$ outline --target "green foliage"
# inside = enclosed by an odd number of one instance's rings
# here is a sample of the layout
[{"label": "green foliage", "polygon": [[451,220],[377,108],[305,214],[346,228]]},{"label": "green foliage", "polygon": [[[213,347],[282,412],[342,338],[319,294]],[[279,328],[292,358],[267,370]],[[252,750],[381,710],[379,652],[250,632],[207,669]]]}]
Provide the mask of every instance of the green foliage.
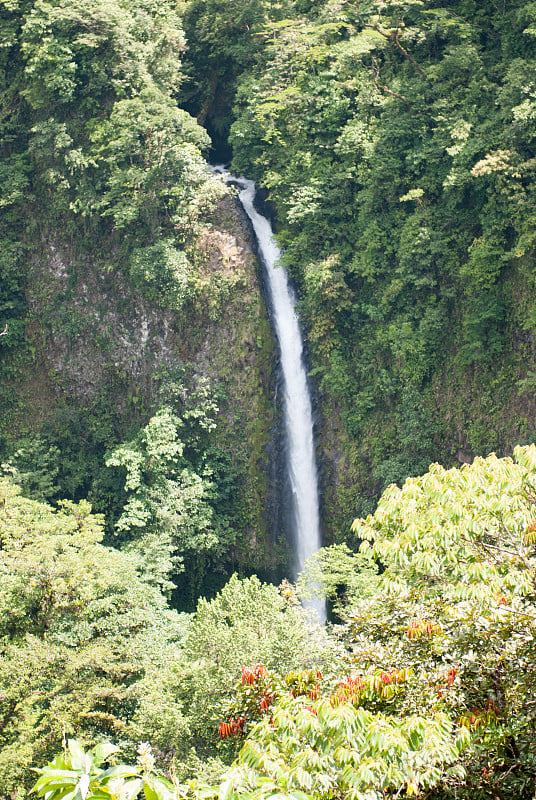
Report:
[{"label": "green foliage", "polygon": [[30,778],[29,769],[57,752],[65,733],[92,742],[104,736],[128,739],[128,725],[140,700],[136,685],[148,669],[157,670],[170,644],[180,638],[184,627],[179,617],[168,609],[161,594],[138,579],[134,563],[118,551],[102,546],[102,518],[91,514],[89,503],[64,502],[56,512],[47,506],[20,497],[17,489],[4,480],[1,484],[0,531],[0,773],[4,792],[10,793]]},{"label": "green foliage", "polygon": [[307,587],[312,585],[321,587],[323,593],[333,604],[334,610],[338,613],[345,609],[349,602],[358,597],[367,597],[375,592],[377,580],[378,567],[365,553],[354,553],[346,544],[336,545],[319,549],[308,559],[304,571],[300,574],[298,582],[298,591],[300,595],[307,597]]},{"label": "green foliage", "polygon": [[220,722],[232,713],[233,704],[237,702],[237,684],[241,679],[243,666],[256,663],[263,664],[273,678],[282,681],[288,670],[318,667],[330,667],[336,658],[336,647],[319,625],[310,620],[292,595],[286,598],[273,585],[261,583],[257,577],[240,579],[235,574],[213,600],[200,599],[196,611],[190,622],[183,660],[175,662],[168,687],[169,696],[177,698],[188,710],[188,726],[199,753],[204,758],[219,751],[228,758],[237,752],[237,741],[228,740],[223,747],[219,744],[218,730]]},{"label": "green foliage", "polygon": [[[325,2],[295,6],[283,20],[268,5],[265,20],[252,30],[258,44],[255,64],[246,68],[238,83],[231,138],[234,171],[252,175],[266,187],[275,208],[287,265],[298,283],[316,379],[326,396],[326,408],[337,407],[350,441],[341,464],[341,473],[355,442],[363,474],[356,507],[388,483],[425,470],[431,460],[451,461],[456,440],[468,441],[467,423],[450,390],[450,375],[457,373],[457,393],[484,395],[501,358],[505,368],[493,413],[487,402],[471,409],[485,431],[479,454],[495,448],[495,433],[488,419],[501,415],[511,435],[499,437],[502,450],[527,435],[510,411],[511,376],[524,373],[525,365],[517,347],[533,324],[533,311],[519,312],[518,297],[533,297],[534,247],[534,181],[532,107],[535,51],[531,15],[521,0],[504,6],[495,3],[369,2],[351,5]],[[523,413],[533,434],[527,395]],[[409,445],[408,432],[414,437],[421,426],[420,441]]]},{"label": "green foliage", "polygon": [[130,742],[149,739],[153,744],[159,767],[169,769],[172,761],[177,760],[177,772],[182,778],[210,776],[216,782],[236,753],[240,743],[235,738],[222,742],[218,734],[219,724],[237,701],[237,688],[244,664],[251,663],[250,659],[262,659],[270,667],[270,678],[282,685],[285,673],[290,666],[310,668],[314,664],[330,666],[336,662],[336,645],[319,626],[312,625],[296,603],[289,604],[274,586],[261,583],[257,578],[239,579],[235,574],[212,602],[201,598],[196,612],[188,619],[185,639],[162,648],[151,663],[145,662],[145,671],[135,686],[136,703],[122,737]]},{"label": "green foliage", "polygon": [[[200,599],[187,644],[193,661],[206,659],[226,681],[239,675],[241,665],[258,662],[283,674],[294,667],[313,665],[321,656],[327,640],[318,626],[308,620],[306,614],[292,595],[286,599],[273,585],[261,583],[255,576],[241,580],[235,574],[213,601]],[[315,633],[318,649],[313,648],[310,639],[311,628]]]},{"label": "green foliage", "polygon": [[136,236],[155,236],[161,226],[172,223],[184,229],[191,224],[191,213],[185,206],[206,183],[199,149],[209,144],[206,135],[186,113],[177,108],[174,96],[180,80],[180,56],[184,43],[179,19],[173,6],[146,2],[142,8],[90,0],[82,4],[64,3],[59,6],[44,2],[17,11],[21,38],[13,40],[13,56],[19,66],[19,92],[29,117],[27,146],[37,192],[55,191],[55,212],[102,218],[109,216],[118,230],[137,226]]},{"label": "green foliage", "polygon": [[[130,423],[140,424],[145,409],[117,401],[119,396],[133,391],[111,365],[101,379],[97,398],[70,397],[61,403],[62,379],[44,363],[58,333],[76,341],[89,336],[98,356],[106,357],[108,319],[93,325],[85,302],[94,294],[94,282],[106,284],[106,291],[124,305],[137,290],[157,306],[179,310],[194,296],[196,283],[190,251],[204,213],[221,194],[221,186],[211,180],[202,154],[210,142],[204,130],[176,102],[182,79],[181,61],[185,46],[178,9],[171,3],[141,2],[32,2],[1,4],[2,54],[0,61],[0,115],[2,132],[0,152],[0,333],[1,378],[7,395],[1,422],[3,458],[7,460],[16,450],[25,449],[19,468],[27,474],[26,489],[48,499],[92,497],[107,512],[119,501],[111,497],[116,488],[101,477],[103,453],[127,435]],[[46,414],[34,413],[30,372],[46,371],[44,391],[50,394]],[[57,273],[51,263],[59,252],[72,269],[70,286],[51,298]],[[76,293],[83,283],[84,301],[77,304]],[[143,386],[133,390],[148,399]],[[112,270],[124,273],[118,277],[107,275]],[[46,476],[46,451],[51,470]],[[62,428],[60,417],[71,417]]]},{"label": "green foliage", "polygon": [[131,767],[124,764],[114,765],[107,768],[102,764],[114,759],[120,748],[110,743],[102,743],[85,752],[76,740],[70,739],[68,743],[68,749],[45,767],[39,770],[40,776],[32,789],[38,796],[58,800],[65,798],[69,800],[114,800],[121,797],[135,798],[141,795],[147,800],[169,800],[176,797],[176,785],[154,774],[154,760],[149,743],[141,743],[138,748],[138,757],[136,765]]},{"label": "green foliage", "polygon": [[[185,444],[180,432],[185,423],[172,412],[171,408],[164,406],[153,416],[134,442],[119,446],[106,460],[106,466],[123,468],[126,472],[125,485],[127,501],[115,527],[119,534],[127,533],[132,541],[130,552],[139,554],[140,562],[146,576],[166,588],[172,588],[173,584],[169,579],[174,571],[183,569],[183,558],[188,552],[200,555],[222,546],[215,529],[214,513],[210,501],[215,495],[215,487],[211,479],[210,469],[205,465],[201,475],[196,472],[192,463],[185,457]],[[207,418],[203,415],[201,421],[207,423]]]},{"label": "green foliage", "polygon": [[158,305],[179,310],[193,294],[193,288],[188,278],[191,271],[186,254],[173,247],[172,241],[166,240],[161,240],[154,245],[134,250],[131,261],[130,274],[133,284],[147,297]]},{"label": "green foliage", "polygon": [[[108,118],[102,122],[90,125],[95,165],[101,171],[104,190],[94,202],[94,210],[113,219],[115,228],[122,229],[141,224],[148,234],[155,236],[163,224],[172,225],[187,232],[195,218],[195,210],[203,201],[199,196],[207,182],[206,168],[200,157],[199,147],[208,146],[208,138],[189,115],[177,108],[169,98],[163,97],[152,89],[132,99],[117,100]],[[82,204],[84,200],[78,193],[77,202]]]},{"label": "green foliage", "polygon": [[402,714],[420,712],[424,706],[445,711],[458,726],[465,726],[471,734],[471,746],[463,758],[467,778],[461,788],[470,795],[472,785],[504,795],[523,795],[531,784],[534,767],[531,723],[534,698],[533,650],[534,634],[534,582],[536,559],[534,530],[536,450],[535,445],[515,450],[515,459],[481,458],[459,470],[445,470],[435,464],[423,478],[409,479],[401,490],[392,485],[384,494],[375,515],[355,522],[355,533],[363,540],[362,555],[381,562],[383,568],[374,592],[362,600],[355,594],[345,615],[350,620],[355,668],[364,674],[376,670],[410,669],[404,693],[388,702]]},{"label": "green foliage", "polygon": [[[435,464],[425,476],[407,480],[402,490],[392,485],[384,494],[374,515],[355,522],[355,532],[364,542],[357,556],[338,546],[319,554],[326,588],[335,598],[343,582],[346,592],[338,612],[347,620],[349,652],[345,667],[340,664],[338,685],[320,683],[320,698],[280,696],[249,735],[237,761],[219,790],[229,797],[324,797],[331,793],[348,798],[383,797],[387,794],[471,797],[478,796],[529,797],[533,787],[534,761],[533,740],[535,610],[534,585],[536,562],[536,446],[515,450],[515,459],[481,458],[459,470],[445,470]],[[372,582],[371,572],[378,561],[383,568]]]},{"label": "green foliage", "polygon": [[[219,722],[220,752],[229,757],[248,734],[235,762],[218,785],[206,785],[201,776],[215,769],[200,766],[198,754],[188,760],[198,779],[182,786],[174,784],[177,794],[194,798],[323,798],[334,795],[362,800],[389,796],[472,797],[476,796],[531,797],[534,777],[533,718],[536,685],[534,672],[536,543],[536,445],[515,449],[515,459],[490,456],[453,471],[434,465],[427,474],[386,490],[375,514],[355,522],[355,532],[364,541],[357,555],[338,545],[318,555],[322,570],[314,576],[334,598],[346,587],[337,609],[346,624],[339,629],[346,643],[343,659],[322,629],[309,625],[289,586],[277,590],[253,578],[242,581],[235,576],[213,601],[201,601],[188,626],[184,647],[176,649],[157,700],[155,674],[144,677],[148,706],[137,709],[139,723],[155,700],[160,703],[153,731],[184,754],[185,727],[200,756],[213,754]],[[51,778],[72,792],[84,773],[95,796],[116,796],[108,780],[115,775],[129,781],[140,774],[139,766],[98,773],[89,759],[64,774],[54,773],[59,763],[43,770],[42,793]],[[168,725],[174,719],[180,722],[181,734]],[[188,710],[187,720],[174,713],[181,707]],[[143,784],[138,779],[132,792],[141,792]]]},{"label": "green foliage", "polygon": [[194,0],[187,4],[184,17],[184,26],[188,42],[188,49],[185,59],[185,70],[191,79],[184,89],[187,108],[200,119],[212,136],[215,146],[226,149],[226,140],[231,122],[231,111],[238,75],[254,62],[256,46],[253,33],[258,26],[262,26],[266,16],[266,7],[272,3],[261,0]]},{"label": "green foliage", "polygon": [[55,482],[59,472],[62,459],[62,454],[59,448],[54,446],[49,446],[42,440],[38,438],[31,440],[19,441],[19,448],[12,457],[11,465],[2,465],[6,473],[13,472],[18,484],[24,489],[25,493],[33,498],[43,502],[49,501],[57,497],[58,487]]},{"label": "green foliage", "polygon": [[333,793],[346,798],[382,798],[387,793],[399,792],[411,795],[434,788],[441,779],[447,780],[461,776],[456,763],[468,740],[464,733],[457,735],[451,722],[445,714],[437,713],[433,717],[411,716],[402,720],[346,704],[334,705],[327,699],[313,704],[305,699],[282,701],[272,713],[271,720],[260,723],[242,749],[238,765],[228,775],[229,797],[266,797],[272,795],[294,798],[321,798]]}]

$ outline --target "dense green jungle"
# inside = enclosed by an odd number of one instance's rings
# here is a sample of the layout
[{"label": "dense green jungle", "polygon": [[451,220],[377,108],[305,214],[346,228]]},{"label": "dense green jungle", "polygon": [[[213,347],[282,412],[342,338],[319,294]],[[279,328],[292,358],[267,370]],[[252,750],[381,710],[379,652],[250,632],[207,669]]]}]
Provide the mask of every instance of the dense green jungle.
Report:
[{"label": "dense green jungle", "polygon": [[[0,798],[49,800],[381,800],[400,797],[533,800],[536,788],[536,211],[536,2],[489,0],[0,0]],[[254,236],[232,189],[206,165],[218,162],[258,182],[297,292],[315,401],[324,546],[293,584],[291,548],[278,505],[282,443],[276,350]],[[329,602],[329,623],[321,625],[302,603],[311,584],[321,586]]]}]

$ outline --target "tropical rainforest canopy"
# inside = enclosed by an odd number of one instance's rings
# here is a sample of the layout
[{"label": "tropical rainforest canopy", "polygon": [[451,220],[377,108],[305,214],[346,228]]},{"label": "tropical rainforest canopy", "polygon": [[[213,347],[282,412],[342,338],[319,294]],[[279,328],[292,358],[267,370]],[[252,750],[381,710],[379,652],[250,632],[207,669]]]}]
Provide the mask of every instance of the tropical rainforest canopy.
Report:
[{"label": "tropical rainforest canopy", "polygon": [[[22,800],[31,787],[47,800],[217,798],[378,800],[390,796],[534,798],[536,774],[536,507],[536,281],[536,3],[520,0],[91,0],[0,0],[0,797]],[[298,588],[285,581],[291,557],[277,508],[279,427],[273,342],[250,235],[229,188],[207,169],[207,159],[226,162],[261,185],[298,294],[315,394],[325,543]],[[320,627],[298,601],[311,580],[322,585],[330,601],[330,624]]]}]

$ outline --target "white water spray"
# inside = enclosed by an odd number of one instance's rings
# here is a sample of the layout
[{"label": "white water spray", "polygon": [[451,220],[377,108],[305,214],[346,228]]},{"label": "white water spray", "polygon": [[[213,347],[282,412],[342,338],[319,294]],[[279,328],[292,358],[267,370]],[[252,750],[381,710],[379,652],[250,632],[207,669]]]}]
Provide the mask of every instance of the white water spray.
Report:
[{"label": "white water spray", "polygon": [[[284,421],[288,442],[288,475],[292,496],[292,511],[294,519],[296,572],[302,571],[307,558],[319,549],[321,545],[319,514],[318,483],[313,432],[313,417],[311,399],[303,357],[302,337],[296,312],[296,298],[284,267],[279,265],[281,253],[274,239],[269,220],[254,208],[255,185],[253,181],[226,175],[226,180],[231,181],[239,187],[239,199],[253,226],[266,275],[271,298],[275,330],[279,345],[283,383],[284,405]],[[323,623],[326,618],[325,600],[317,595],[307,605],[315,610]]]}]

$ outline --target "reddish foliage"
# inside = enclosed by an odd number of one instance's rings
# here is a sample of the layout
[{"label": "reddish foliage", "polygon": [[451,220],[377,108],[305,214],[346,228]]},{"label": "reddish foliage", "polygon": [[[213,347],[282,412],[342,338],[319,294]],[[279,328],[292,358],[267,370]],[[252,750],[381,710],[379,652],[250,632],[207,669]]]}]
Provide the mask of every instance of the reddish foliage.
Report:
[{"label": "reddish foliage", "polygon": [[260,710],[261,712],[266,711],[273,702],[273,696],[264,695],[261,700],[260,705]]},{"label": "reddish foliage", "polygon": [[221,721],[219,728],[219,734],[222,739],[224,739],[231,735],[236,735],[239,733],[243,732],[244,726],[246,721],[244,717],[235,719],[231,718],[227,723]]},{"label": "reddish foliage", "polygon": [[462,723],[471,727],[478,728],[486,724],[492,723],[496,722],[498,715],[497,707],[493,700],[489,699],[485,708],[472,708],[468,716],[464,716],[460,719]]},{"label": "reddish foliage", "polygon": [[448,671],[447,676],[447,684],[449,685],[453,685],[455,678],[457,674],[457,669],[453,667]]},{"label": "reddish foliage", "polygon": [[429,621],[419,620],[412,620],[407,628],[406,633],[407,638],[412,639],[418,639],[422,637],[430,637],[434,634],[440,633],[441,629],[438,625]]},{"label": "reddish foliage", "polygon": [[262,677],[267,674],[267,670],[262,664],[258,664],[251,667],[241,667],[242,677],[242,685],[254,685]]},{"label": "reddish foliage", "polygon": [[[249,667],[241,666],[241,689],[233,706],[234,712],[239,714],[236,719],[232,718],[219,724],[219,737],[224,739],[230,736],[244,733],[246,723],[266,713],[276,700],[277,692],[276,688],[277,684],[264,665],[258,664]],[[322,678],[321,671],[303,671],[291,673],[285,679],[286,683],[293,688],[289,689],[291,696],[306,696],[312,700],[318,699],[320,690],[319,682]]]}]

